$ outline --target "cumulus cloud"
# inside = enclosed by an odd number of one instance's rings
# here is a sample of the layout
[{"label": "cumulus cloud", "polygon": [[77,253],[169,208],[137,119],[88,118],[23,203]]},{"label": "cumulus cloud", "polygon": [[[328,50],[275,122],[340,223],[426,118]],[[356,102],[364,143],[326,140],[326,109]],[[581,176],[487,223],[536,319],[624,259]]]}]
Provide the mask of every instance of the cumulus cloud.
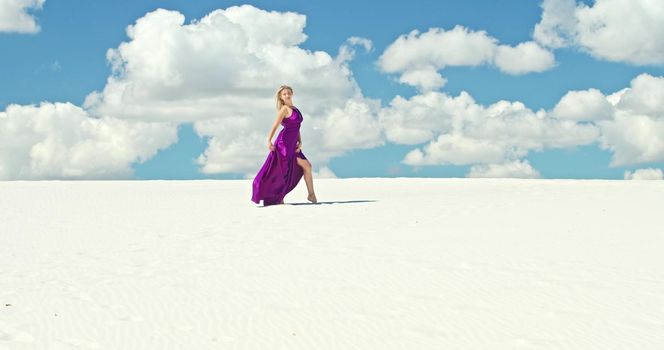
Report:
[{"label": "cumulus cloud", "polygon": [[313,172],[313,177],[318,178],[337,178],[336,174],[328,167],[324,166]]},{"label": "cumulus cloud", "polygon": [[443,93],[430,92],[423,94],[416,95],[408,99],[398,96],[392,99],[388,107],[381,110],[379,120],[384,129],[386,140],[401,144],[420,144],[431,140],[439,134],[451,132],[455,125],[458,130],[464,119],[477,120],[481,117],[483,110],[467,92],[461,92],[458,96],[453,97]]},{"label": "cumulus cloud", "polygon": [[600,144],[602,148],[613,152],[610,166],[621,166],[664,161],[664,77],[655,77],[648,74],[641,74],[633,79],[628,87],[610,95],[606,96],[597,89],[591,89],[583,91],[570,91],[562,98],[551,112],[552,116],[562,120],[590,122],[599,127],[601,131]]},{"label": "cumulus cloud", "polygon": [[540,22],[535,26],[534,30],[533,37],[537,42],[546,47],[553,48],[561,48],[572,44],[574,40],[573,36],[578,22],[575,15],[576,7],[576,0],[543,0],[542,5],[543,10]]},{"label": "cumulus cloud", "polygon": [[[438,71],[447,66],[491,64],[511,74],[542,70],[555,63],[549,52],[542,49],[545,34],[536,34],[539,45],[531,42],[506,47],[484,32],[475,32],[459,26],[449,31],[437,29],[400,36],[383,54],[378,62],[384,71],[399,74],[402,81],[423,90],[412,98],[394,97],[387,107],[363,96],[348,67],[358,48],[368,51],[374,49],[369,39],[352,37],[342,43],[336,56],[320,51],[309,51],[298,46],[305,41],[306,16],[289,12],[267,12],[248,5],[215,11],[186,25],[183,15],[175,11],[158,10],[148,13],[126,29],[129,40],[106,53],[113,70],[102,90],[91,93],[82,108],[66,103],[44,103],[39,106],[11,106],[0,114],[0,178],[105,178],[130,176],[131,163],[144,161],[177,140],[177,123],[192,122],[197,133],[208,140],[208,148],[197,158],[202,173],[253,173],[266,157],[265,137],[275,117],[274,88],[286,82],[295,88],[295,102],[305,115],[302,130],[305,154],[315,161],[314,168],[324,175],[328,160],[352,149],[375,147],[387,141],[416,146],[402,161],[413,166],[441,164],[473,165],[468,176],[540,176],[524,159],[531,150],[572,147],[599,142],[601,147],[613,152],[612,166],[664,161],[664,78],[644,74],[635,78],[629,87],[607,96],[595,89],[568,92],[551,111],[534,111],[517,101],[499,101],[490,105],[479,104],[465,91],[454,97],[434,90],[446,83]],[[558,42],[566,46],[571,38],[563,35],[569,24],[557,24]],[[543,24],[538,31],[547,33]]]},{"label": "cumulus cloud", "polygon": [[606,97],[614,107],[614,117],[609,120],[597,122],[602,131],[601,144],[602,148],[612,151],[613,155],[610,166],[619,166],[653,162],[664,162],[664,102],[662,102],[662,95],[664,91],[664,77],[654,77],[647,74],[642,74],[631,81],[630,87]]},{"label": "cumulus cloud", "polygon": [[598,126],[555,118],[543,110],[533,111],[520,102],[500,101],[487,106],[476,103],[470,95],[464,92],[455,97],[439,92],[430,92],[407,99],[397,97],[379,113],[388,141],[405,144],[427,144],[411,151],[404,157],[403,163],[414,166],[451,164],[458,165],[487,164],[506,164],[523,158],[532,150],[540,150],[550,148],[565,148],[595,143],[600,135]]},{"label": "cumulus cloud", "polygon": [[416,95],[408,99],[398,96],[379,112],[379,119],[387,140],[395,143],[419,145],[404,156],[402,162],[412,166],[441,165],[476,165],[475,170],[468,175],[499,172],[495,169],[514,169],[515,164],[521,164],[524,171],[528,168],[523,161],[530,151],[572,147],[597,143],[601,148],[612,152],[611,166],[621,166],[664,161],[664,78],[643,74],[634,78],[628,87],[607,96],[596,89],[567,92],[551,111],[540,110],[534,111],[517,101],[500,101],[487,106],[479,104],[465,91],[454,97],[441,92],[429,92]]},{"label": "cumulus cloud", "polygon": [[415,69],[406,71],[399,77],[399,82],[402,83],[417,87],[423,91],[431,91],[443,87],[448,81],[440,75],[435,68],[431,67],[421,69]]},{"label": "cumulus cloud", "polygon": [[514,47],[503,45],[497,47],[494,61],[501,71],[514,75],[519,75],[534,72],[541,72],[552,68],[555,64],[555,57],[551,52],[543,48],[533,41],[521,43]]},{"label": "cumulus cloud", "polygon": [[406,71],[412,68],[433,67],[442,68],[446,66],[455,66],[466,65],[470,66],[479,65],[488,61],[493,57],[497,40],[491,37],[484,31],[472,31],[462,26],[455,26],[452,30],[446,31],[439,28],[433,28],[423,34],[416,30],[406,35],[402,35],[390,44],[379,59],[379,65],[384,71],[389,73]]},{"label": "cumulus cloud", "polygon": [[[329,159],[352,149],[373,147],[383,143],[382,129],[376,120],[380,101],[364,98],[348,66],[358,47],[368,52],[373,49],[371,40],[353,36],[341,44],[336,57],[322,51],[309,51],[298,46],[308,38],[304,32],[306,16],[291,12],[266,11],[247,5],[217,10],[187,24],[181,12],[159,9],[146,14],[126,29],[129,40],[109,50],[106,56],[113,70],[103,89],[89,93],[82,108],[69,104],[44,104],[40,106],[14,106],[2,114],[5,125],[21,110],[26,121],[41,118],[57,120],[64,114],[77,118],[64,127],[75,131],[78,138],[62,138],[60,129],[52,128],[39,135],[29,128],[20,129],[14,137],[32,141],[22,144],[32,154],[3,152],[2,171],[4,178],[92,178],[129,176],[132,162],[143,161],[174,141],[177,124],[191,121],[198,135],[207,139],[208,148],[196,159],[203,173],[247,173],[255,171],[266,157],[265,139],[276,115],[274,93],[278,85],[287,84],[295,88],[294,100],[304,115],[302,134],[306,155],[315,160],[314,169],[324,169]],[[127,151],[111,158],[105,157],[106,137],[119,147],[134,145],[135,153]],[[65,157],[81,157],[79,142],[89,147],[90,167],[65,161]],[[107,125],[108,133],[102,136],[78,129]],[[27,165],[16,160],[16,154],[23,154],[31,163]],[[136,143],[135,134],[143,132],[146,144]],[[103,152],[93,158],[94,150]]]},{"label": "cumulus cloud", "polygon": [[365,52],[369,52],[373,50],[373,44],[371,40],[365,38],[357,37],[349,37],[346,41],[340,48],[339,53],[337,56],[337,60],[342,61],[348,61],[354,59],[355,51],[354,47],[359,46],[364,48]]},{"label": "cumulus cloud", "polygon": [[521,161],[518,160],[501,164],[480,164],[471,167],[470,171],[467,175],[467,177],[476,178],[540,178],[541,176],[539,172],[531,166],[527,160]]},{"label": "cumulus cloud", "polygon": [[617,111],[614,120],[605,123],[601,123],[602,135],[602,148],[607,149],[613,152],[613,156],[610,165],[615,166],[631,165],[635,164],[653,162],[659,162],[664,161],[664,121],[655,119],[645,115],[634,115],[621,111]]},{"label": "cumulus cloud", "polygon": [[487,139],[479,139],[471,138],[456,134],[446,134],[440,136],[435,140],[429,143],[422,149],[417,148],[409,152],[404,158],[403,163],[415,166],[428,165],[447,164],[462,165],[467,164],[482,163],[499,162],[508,157],[509,149],[499,144],[494,143]]},{"label": "cumulus cloud", "polygon": [[310,52],[297,46],[307,38],[303,32],[306,16],[290,12],[270,12],[246,5],[222,10],[216,10],[199,20],[184,25],[184,16],[177,11],[158,10],[148,13],[126,30],[130,40],[109,51],[107,56],[115,70],[103,90],[90,95],[86,105],[97,113],[121,117],[160,120],[195,121],[212,119],[225,116],[243,116],[249,118],[274,114],[273,106],[274,90],[284,82],[295,88],[297,101],[308,105],[303,110],[325,110],[330,104],[335,106],[360,93],[347,65],[349,47],[353,45],[368,45],[370,41],[363,41],[359,38],[350,39],[342,48],[343,53],[337,59],[322,51]]},{"label": "cumulus cloud", "polygon": [[639,114],[648,115],[657,119],[664,119],[664,77],[654,77],[648,74],[641,74],[631,81],[630,88],[620,93],[620,100],[616,103],[618,108],[632,114]]},{"label": "cumulus cloud", "polygon": [[324,117],[320,130],[324,131],[319,139],[322,143],[323,148],[327,150],[340,153],[353,149],[372,147],[378,146],[383,143],[381,127],[375,116],[380,106],[377,100],[370,104],[367,100],[353,99],[348,99],[344,105],[331,109]]},{"label": "cumulus cloud", "polygon": [[624,177],[625,180],[664,180],[664,173],[661,169],[651,168],[647,168],[645,169],[638,169],[633,172],[627,171],[625,172]]},{"label": "cumulus cloud", "polygon": [[597,58],[617,62],[625,62],[642,65],[655,64],[664,64],[664,2],[649,0],[597,0],[590,6],[571,0],[544,0],[542,18],[535,28],[533,36],[538,43],[546,47],[555,48],[575,46]]},{"label": "cumulus cloud", "polygon": [[309,51],[298,46],[307,39],[304,31],[306,16],[291,12],[266,11],[248,5],[214,11],[200,19],[187,24],[182,14],[176,11],[158,10],[146,14],[127,29],[128,41],[109,51],[107,56],[113,67],[113,73],[103,90],[89,94],[85,104],[94,114],[114,116],[119,118],[177,122],[192,121],[199,136],[208,138],[208,147],[198,160],[202,173],[252,172],[266,157],[265,140],[276,114],[274,94],[278,85],[287,84],[295,89],[294,101],[303,113],[302,134],[305,152],[323,166],[331,158],[351,149],[373,147],[382,143],[381,130],[377,123],[378,102],[365,98],[353,77],[348,65],[358,47],[370,52],[373,43],[366,38],[352,37],[341,44],[336,57],[322,51]]},{"label": "cumulus cloud", "polygon": [[9,105],[5,112],[0,112],[0,180],[29,179],[106,179],[129,178],[132,173],[131,165],[136,162],[142,162],[154,156],[157,151],[177,141],[177,127],[171,123],[159,123],[125,120],[111,117],[93,118],[83,109],[69,103],[43,103],[37,106]]},{"label": "cumulus cloud", "polygon": [[28,13],[28,11],[41,9],[45,1],[46,0],[0,0],[0,32],[34,33],[40,32],[40,28],[36,21],[35,17]]},{"label": "cumulus cloud", "polygon": [[611,119],[613,114],[613,106],[610,104],[605,95],[598,90],[593,88],[583,91],[569,91],[557,104],[553,110],[552,114],[556,117],[560,119],[582,121],[590,121]]},{"label": "cumulus cloud", "polygon": [[413,31],[406,35],[401,36],[391,43],[378,60],[378,65],[383,72],[400,74],[400,82],[414,86],[424,92],[434,90],[443,86],[446,81],[437,71],[449,66],[476,66],[484,64],[495,64],[501,71],[511,74],[523,74],[531,72],[539,72],[552,68],[555,64],[555,60],[552,54],[535,42],[522,43],[514,47],[498,44],[498,40],[490,36],[484,31],[473,31],[461,26],[456,26],[452,29],[447,31],[439,28],[433,28],[426,32]]}]

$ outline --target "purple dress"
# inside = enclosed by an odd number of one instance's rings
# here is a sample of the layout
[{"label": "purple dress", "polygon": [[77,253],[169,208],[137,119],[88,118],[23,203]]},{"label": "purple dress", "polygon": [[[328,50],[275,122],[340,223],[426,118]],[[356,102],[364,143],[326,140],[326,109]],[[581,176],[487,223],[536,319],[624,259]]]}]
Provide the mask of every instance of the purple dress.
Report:
[{"label": "purple dress", "polygon": [[297,163],[296,157],[303,159],[307,159],[302,152],[296,152],[296,144],[298,139],[300,126],[303,118],[298,108],[292,107],[292,112],[290,116],[283,119],[281,123],[283,127],[279,133],[274,143],[276,149],[269,153],[266,160],[253,181],[253,188],[252,201],[258,203],[263,199],[263,205],[266,206],[280,203],[288,192],[294,189],[303,175],[303,170]]}]

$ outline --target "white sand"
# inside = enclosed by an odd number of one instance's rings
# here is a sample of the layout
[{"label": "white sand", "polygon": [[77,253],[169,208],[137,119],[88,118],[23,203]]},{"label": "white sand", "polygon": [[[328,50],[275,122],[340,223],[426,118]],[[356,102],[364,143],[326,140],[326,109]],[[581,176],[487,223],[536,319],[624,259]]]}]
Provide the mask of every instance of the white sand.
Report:
[{"label": "white sand", "polygon": [[[543,180],[435,179],[316,179],[318,199],[331,204],[260,207],[250,201],[251,181],[45,182],[0,182],[0,349],[514,349],[664,349],[664,182]],[[306,191],[303,183],[285,199],[287,203],[305,203]]]}]

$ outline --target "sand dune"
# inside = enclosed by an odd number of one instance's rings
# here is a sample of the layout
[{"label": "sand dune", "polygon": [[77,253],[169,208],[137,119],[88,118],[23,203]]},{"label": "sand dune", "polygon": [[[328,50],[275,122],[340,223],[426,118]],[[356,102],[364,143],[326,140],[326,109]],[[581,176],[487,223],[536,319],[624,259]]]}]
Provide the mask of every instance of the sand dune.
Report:
[{"label": "sand dune", "polygon": [[307,205],[304,184],[286,197],[286,206],[259,207],[250,201],[251,181],[89,181],[0,182],[0,349],[543,349],[664,349],[664,182],[488,179],[324,179],[315,181],[320,205]]}]

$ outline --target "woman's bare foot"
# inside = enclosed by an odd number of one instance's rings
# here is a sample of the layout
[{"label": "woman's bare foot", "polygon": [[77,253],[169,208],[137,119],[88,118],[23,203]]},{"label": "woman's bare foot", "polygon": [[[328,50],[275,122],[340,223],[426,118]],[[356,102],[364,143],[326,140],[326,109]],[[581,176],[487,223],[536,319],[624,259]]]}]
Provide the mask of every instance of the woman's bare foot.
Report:
[{"label": "woman's bare foot", "polygon": [[317,203],[317,200],[315,194],[309,194],[307,198],[310,202],[315,203]]}]

